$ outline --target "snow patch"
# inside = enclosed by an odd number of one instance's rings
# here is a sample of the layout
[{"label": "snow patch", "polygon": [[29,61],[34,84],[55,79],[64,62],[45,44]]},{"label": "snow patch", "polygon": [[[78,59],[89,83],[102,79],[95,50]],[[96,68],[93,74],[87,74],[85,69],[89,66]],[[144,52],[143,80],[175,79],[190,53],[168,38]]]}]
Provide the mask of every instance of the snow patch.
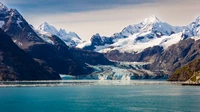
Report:
[{"label": "snow patch", "polygon": [[4,21],[0,21],[0,28],[2,28],[5,23]]},{"label": "snow patch", "polygon": [[177,43],[181,40],[181,37],[182,33],[176,33],[178,34],[174,34],[170,36],[162,36],[162,38],[146,39],[146,40],[142,42],[137,42],[136,44],[134,39],[136,38],[135,36],[131,36],[128,38],[123,39],[119,39],[118,42],[117,42],[113,44],[104,46],[100,46],[96,47],[95,51],[102,52],[100,53],[105,53],[113,50],[117,50],[121,52],[122,53],[126,52],[131,53],[138,53],[142,52],[145,48],[156,46],[160,46],[164,48],[165,49],[166,49],[170,46]]},{"label": "snow patch", "polygon": [[192,37],[190,38],[196,40],[194,41],[200,40],[200,36],[193,36],[195,37]]},{"label": "snow patch", "polygon": [[82,43],[81,43],[76,46],[77,48],[81,48],[81,49],[87,46],[90,46],[91,45],[91,41],[86,41]]},{"label": "snow patch", "polygon": [[18,20],[16,22],[18,26],[18,27],[22,28],[20,24],[20,23],[24,22],[18,18]]},{"label": "snow patch", "polygon": [[53,36],[53,35],[47,32],[46,32],[39,30],[34,29],[36,33],[37,33],[39,37],[41,37],[44,41],[53,45],[55,44],[54,41],[52,41],[49,37]]},{"label": "snow patch", "polygon": [[16,39],[12,41],[19,46],[23,46],[23,44],[17,40]]}]

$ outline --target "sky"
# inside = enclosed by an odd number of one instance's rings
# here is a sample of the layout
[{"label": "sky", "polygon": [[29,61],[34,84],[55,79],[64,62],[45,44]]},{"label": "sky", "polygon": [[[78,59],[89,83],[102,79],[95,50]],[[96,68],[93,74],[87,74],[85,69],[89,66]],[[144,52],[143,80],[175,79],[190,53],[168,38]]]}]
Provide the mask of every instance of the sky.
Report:
[{"label": "sky", "polygon": [[1,0],[1,2],[10,8],[15,8],[23,15],[26,20],[36,28],[44,22],[48,22],[49,24],[54,26],[58,29],[62,28],[68,31],[73,31],[77,33],[83,40],[89,40],[94,34],[98,33],[103,36],[110,36],[117,32],[119,32],[125,27],[132,24],[136,24],[141,22],[146,18],[153,15],[157,16],[157,18],[164,22],[166,22],[172,25],[179,26],[184,26],[189,24],[197,18],[200,14],[200,10],[199,3],[200,5],[200,0]]}]

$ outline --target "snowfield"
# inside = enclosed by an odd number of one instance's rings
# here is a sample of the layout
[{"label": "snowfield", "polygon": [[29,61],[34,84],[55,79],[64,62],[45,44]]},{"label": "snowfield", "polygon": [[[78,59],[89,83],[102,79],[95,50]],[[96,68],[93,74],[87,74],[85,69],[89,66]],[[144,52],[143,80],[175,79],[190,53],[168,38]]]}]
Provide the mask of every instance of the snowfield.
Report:
[{"label": "snowfield", "polygon": [[142,42],[138,42],[136,43],[134,38],[136,38],[136,36],[135,35],[124,39],[119,39],[116,43],[109,45],[101,46],[97,46],[95,50],[95,51],[103,53],[106,53],[113,50],[117,50],[121,52],[122,53],[126,52],[130,53],[137,52],[137,53],[141,52],[146,48],[156,46],[160,46],[164,48],[165,49],[166,49],[170,46],[177,43],[181,40],[181,37],[182,33],[176,33],[178,34],[174,34],[170,36],[164,36],[161,38],[157,38],[150,40],[151,39],[146,39],[144,43],[144,41]]},{"label": "snowfield", "polygon": [[[168,48],[170,46],[177,43],[182,40],[189,38],[194,38],[195,36],[195,40],[196,40],[200,39],[198,38],[200,34],[200,17],[199,17],[193,22],[187,26],[180,26],[182,27],[177,26],[173,26],[161,21],[155,16],[152,16],[147,18],[143,21],[141,23],[137,24],[130,25],[124,28],[121,32],[117,33],[116,33],[111,37],[104,37],[106,36],[101,37],[99,41],[104,41],[109,38],[113,39],[113,43],[111,44],[97,45],[93,46],[95,47],[94,51],[102,53],[107,53],[114,50],[117,50],[122,53],[126,52],[129,53],[138,53],[142,52],[145,48],[156,46],[160,46],[164,48],[164,50]],[[76,47],[81,48],[87,47],[92,45],[92,44],[91,40],[87,42],[81,43]]]}]

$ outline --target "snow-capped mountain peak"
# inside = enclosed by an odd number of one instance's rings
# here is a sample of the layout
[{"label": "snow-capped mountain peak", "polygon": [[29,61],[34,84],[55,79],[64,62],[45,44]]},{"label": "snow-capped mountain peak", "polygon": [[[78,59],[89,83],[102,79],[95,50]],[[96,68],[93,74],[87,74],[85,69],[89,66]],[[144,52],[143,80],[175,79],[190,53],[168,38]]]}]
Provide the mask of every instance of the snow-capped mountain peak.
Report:
[{"label": "snow-capped mountain peak", "polygon": [[98,34],[94,35],[90,40],[91,45],[85,44],[86,45],[85,49],[93,49],[94,51],[106,53],[113,50],[117,50],[120,52],[140,52],[146,48],[154,46],[161,46],[165,48],[165,49],[169,46],[181,40],[182,30],[183,32],[184,27],[177,27],[161,21],[154,15],[147,18],[143,21],[138,24],[136,24],[130,25],[124,28],[121,32],[117,33],[116,33],[111,37],[103,37]]},{"label": "snow-capped mountain peak", "polygon": [[151,16],[145,19],[142,23],[146,24],[147,23],[151,23],[162,22],[154,15]]},{"label": "snow-capped mountain peak", "polygon": [[58,32],[59,37],[65,39],[66,37],[70,38],[68,37],[73,37],[81,40],[81,38],[74,32],[69,31],[68,33],[65,29],[60,29]]},{"label": "snow-capped mountain peak", "polygon": [[38,29],[39,30],[50,33],[54,35],[56,35],[58,31],[54,26],[52,26],[46,22],[45,22],[39,26]]},{"label": "snow-capped mountain peak", "polygon": [[141,25],[140,35],[148,32],[160,34],[160,36],[165,35],[169,35],[167,36],[171,35],[171,34],[176,32],[177,33],[181,31],[180,29],[170,25],[167,23],[161,21],[154,15],[152,16],[151,16],[147,18],[142,22],[140,23]]},{"label": "snow-capped mountain peak", "polygon": [[37,30],[44,32],[50,33],[50,34],[58,36],[58,37],[66,43],[66,45],[74,47],[78,45],[77,44],[81,43],[82,41],[80,37],[74,32],[68,32],[64,29],[57,30],[54,26],[51,25],[46,22],[45,22],[39,26]]},{"label": "snow-capped mountain peak", "polygon": [[67,31],[65,29],[61,29],[60,28],[59,33],[66,34],[67,34]]},{"label": "snow-capped mountain peak", "polygon": [[200,16],[196,18],[195,21],[188,25],[184,30],[183,35],[186,37],[199,36],[200,34]]},{"label": "snow-capped mountain peak", "polygon": [[0,11],[5,11],[9,10],[5,5],[0,2]]},{"label": "snow-capped mountain peak", "polygon": [[92,36],[92,38],[97,37],[101,37],[99,33],[96,33],[96,34]]},{"label": "snow-capped mountain peak", "polygon": [[60,29],[57,33],[58,36],[63,39],[63,36],[64,38],[67,34],[68,35],[65,29]]},{"label": "snow-capped mountain peak", "polygon": [[200,24],[200,16],[196,18],[195,22],[198,24]]},{"label": "snow-capped mountain peak", "polygon": [[178,33],[182,31],[183,29],[182,27],[178,27],[172,26],[166,23],[161,21],[154,15],[152,16],[151,16],[147,18],[143,21],[138,24],[129,25],[129,26],[124,28],[122,31],[123,32],[118,33],[119,37],[121,36],[122,37],[128,37],[132,35],[135,35],[139,37],[140,36],[144,37],[145,36],[151,36],[151,37],[155,35],[158,37],[162,37],[160,36],[164,35],[168,36],[174,33]]}]

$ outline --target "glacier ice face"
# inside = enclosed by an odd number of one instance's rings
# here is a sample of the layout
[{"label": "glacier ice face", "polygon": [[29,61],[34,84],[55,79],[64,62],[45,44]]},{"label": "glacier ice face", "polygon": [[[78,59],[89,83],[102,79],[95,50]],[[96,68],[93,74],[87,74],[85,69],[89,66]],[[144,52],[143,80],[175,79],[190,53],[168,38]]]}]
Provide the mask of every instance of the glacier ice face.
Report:
[{"label": "glacier ice face", "polygon": [[81,79],[82,80],[86,79],[86,80],[90,79],[97,80],[126,80],[143,79],[165,79],[167,76],[155,73],[150,71],[144,68],[150,63],[138,62],[116,62],[116,64],[114,65],[95,65],[97,66],[88,65],[93,68],[94,68],[95,72],[92,73],[88,75],[78,76],[77,75],[77,79]]}]

